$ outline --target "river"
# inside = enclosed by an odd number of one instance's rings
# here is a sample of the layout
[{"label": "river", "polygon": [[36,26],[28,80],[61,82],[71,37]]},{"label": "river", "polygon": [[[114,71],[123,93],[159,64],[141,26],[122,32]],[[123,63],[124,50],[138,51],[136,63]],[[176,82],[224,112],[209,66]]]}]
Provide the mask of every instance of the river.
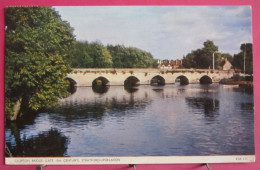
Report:
[{"label": "river", "polygon": [[60,100],[60,105],[54,108],[48,109],[43,112],[38,114],[30,121],[17,124],[13,123],[6,125],[5,140],[11,151],[14,156],[114,156],[186,156],[209,155],[252,155],[255,153],[254,148],[254,101],[253,94],[247,93],[237,87],[214,84],[208,85],[190,84],[185,86],[177,85],[154,86],[146,85],[141,85],[135,88],[127,89],[122,86],[111,86],[106,89],[92,89],[92,87],[78,87],[74,93],[67,98]]}]

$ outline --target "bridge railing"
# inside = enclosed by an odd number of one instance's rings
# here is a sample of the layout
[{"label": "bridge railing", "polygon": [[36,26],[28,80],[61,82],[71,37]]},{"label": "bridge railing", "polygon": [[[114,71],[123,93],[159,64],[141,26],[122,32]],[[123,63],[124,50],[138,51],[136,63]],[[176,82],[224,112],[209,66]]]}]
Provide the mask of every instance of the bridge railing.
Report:
[{"label": "bridge railing", "polygon": [[192,69],[194,68],[186,69],[169,69],[151,68],[72,68],[73,72],[108,72],[114,73],[115,72],[131,72],[129,71],[135,72],[133,71],[140,72],[162,72],[162,71],[166,73],[169,72],[169,73],[186,72],[200,72],[202,73],[207,72],[214,73],[218,72],[225,73],[234,73],[234,70],[220,70],[214,69],[216,70],[208,69]]}]

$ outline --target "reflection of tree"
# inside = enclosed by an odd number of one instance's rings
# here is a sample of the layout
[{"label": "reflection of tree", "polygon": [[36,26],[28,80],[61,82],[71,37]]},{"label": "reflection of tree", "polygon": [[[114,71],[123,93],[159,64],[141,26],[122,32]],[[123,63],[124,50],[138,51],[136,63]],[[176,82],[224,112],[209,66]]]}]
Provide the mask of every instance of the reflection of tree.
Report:
[{"label": "reflection of tree", "polygon": [[25,114],[27,115],[25,115],[16,121],[15,122],[7,120],[6,121],[6,127],[8,128],[15,129],[19,129],[21,130],[25,128],[25,125],[31,125],[35,124],[35,119],[38,115],[40,113],[32,111],[29,111]]},{"label": "reflection of tree", "polygon": [[165,90],[160,88],[156,88],[151,90],[154,90],[152,91],[159,92],[163,92]]},{"label": "reflection of tree", "polygon": [[251,86],[243,85],[245,86],[241,85],[240,84],[239,88],[234,88],[232,89],[234,92],[245,93],[252,95],[254,91],[253,88],[254,90],[253,86]]},{"label": "reflection of tree", "polygon": [[112,110],[114,113],[115,111],[118,112],[125,111],[133,108],[134,106],[134,102],[121,102],[116,99],[117,98],[112,98],[112,100],[111,101],[106,103],[106,106],[108,110]]},{"label": "reflection of tree", "polygon": [[241,110],[246,111],[250,111],[254,109],[254,104],[252,103],[241,103]]},{"label": "reflection of tree", "polygon": [[186,101],[191,108],[196,109],[204,110],[204,113],[206,117],[214,117],[219,111],[219,100],[215,99],[199,97],[189,97],[185,99],[187,100]]},{"label": "reflection of tree", "polygon": [[[135,101],[134,97],[131,93],[130,100],[128,101],[124,101],[126,102],[119,101],[115,98],[114,98],[109,102],[106,104],[107,110],[109,114],[114,116],[119,117],[131,114],[132,113],[126,112],[134,109],[144,109],[146,107],[147,101]],[[134,111],[133,113],[135,113]]]},{"label": "reflection of tree", "polygon": [[47,112],[51,113],[52,118],[58,120],[60,120],[68,122],[72,122],[72,121],[81,119],[82,120],[102,120],[102,118],[106,110],[105,105],[100,103],[95,103],[91,104],[81,104],[77,105],[73,104],[64,105],[57,107],[48,109]]},{"label": "reflection of tree", "polygon": [[46,156],[51,157],[64,156],[66,152],[69,141],[67,137],[62,134],[61,132],[56,129],[51,129],[51,130],[44,132],[41,133],[36,136],[33,136],[27,139],[25,135],[22,139],[16,140],[16,145],[14,146],[10,144],[12,143],[6,143],[9,148],[13,156],[18,157],[25,157],[23,156],[30,157],[44,157]]},{"label": "reflection of tree", "polygon": [[100,122],[107,111],[110,114],[116,114],[120,113],[121,114],[132,109],[141,108],[145,108],[147,101],[145,100],[139,101],[135,101],[134,96],[135,95],[131,94],[129,99],[128,100],[118,101],[118,99],[114,97],[110,100],[103,103],[104,102],[93,103],[89,104],[87,103],[83,104],[67,103],[66,105],[62,105],[58,107],[48,109],[46,112],[50,113],[51,118],[58,121],[72,122],[76,120],[84,120],[85,123],[92,121]]}]

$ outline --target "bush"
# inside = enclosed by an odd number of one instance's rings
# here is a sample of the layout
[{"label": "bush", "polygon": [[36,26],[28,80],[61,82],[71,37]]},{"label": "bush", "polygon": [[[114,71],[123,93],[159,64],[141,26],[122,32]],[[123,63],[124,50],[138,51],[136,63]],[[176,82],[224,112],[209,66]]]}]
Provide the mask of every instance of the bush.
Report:
[{"label": "bush", "polygon": [[244,77],[243,77],[239,75],[235,75],[230,79],[233,79],[235,81],[244,81],[245,80]]}]

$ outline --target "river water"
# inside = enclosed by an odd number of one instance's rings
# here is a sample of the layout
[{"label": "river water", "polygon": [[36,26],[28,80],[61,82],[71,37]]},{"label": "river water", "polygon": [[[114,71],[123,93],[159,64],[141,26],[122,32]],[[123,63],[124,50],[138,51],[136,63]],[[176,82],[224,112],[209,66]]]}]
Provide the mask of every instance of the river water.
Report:
[{"label": "river water", "polygon": [[107,89],[92,89],[92,87],[77,87],[76,92],[67,98],[60,100],[60,106],[46,110],[36,115],[32,120],[18,125],[13,123],[6,125],[6,142],[14,156],[149,156],[185,156],[208,155],[250,155],[254,154],[254,109],[253,94],[247,93],[237,87],[214,84],[208,85],[190,84],[185,86],[176,85],[156,86],[143,85],[130,89],[126,89],[122,86],[111,86]]}]

